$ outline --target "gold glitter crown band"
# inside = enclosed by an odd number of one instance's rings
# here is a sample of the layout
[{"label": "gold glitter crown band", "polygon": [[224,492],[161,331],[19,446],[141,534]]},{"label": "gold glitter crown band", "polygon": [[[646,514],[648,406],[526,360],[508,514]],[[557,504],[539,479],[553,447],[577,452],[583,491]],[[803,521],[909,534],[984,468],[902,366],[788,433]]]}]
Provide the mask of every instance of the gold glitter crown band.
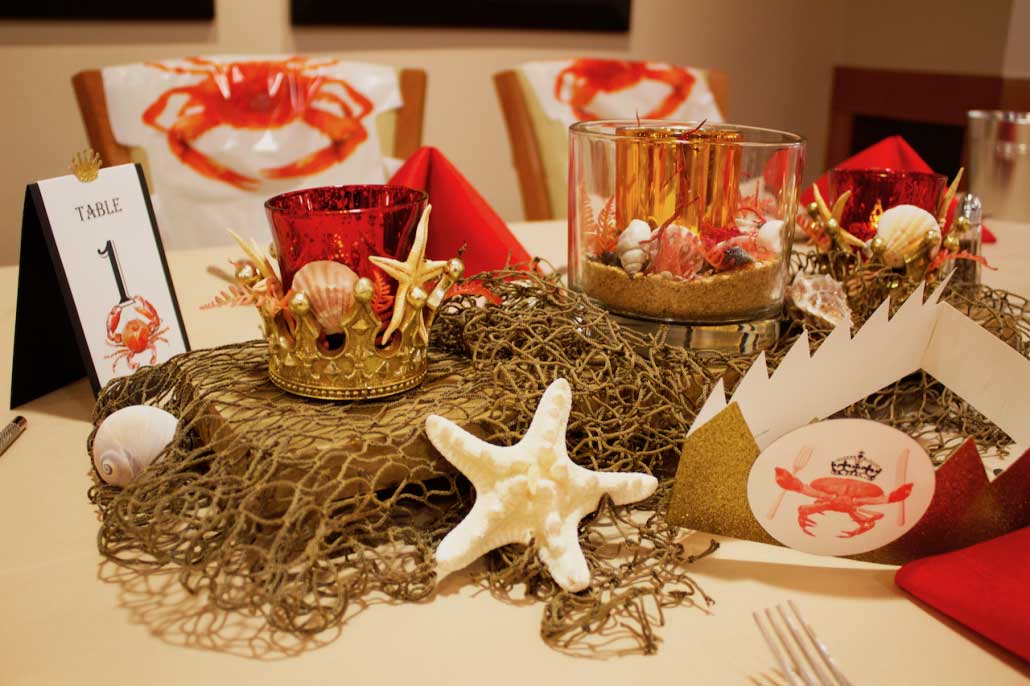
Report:
[{"label": "gold glitter crown band", "polygon": [[[970,437],[935,472],[935,490],[928,511],[913,528],[894,541],[882,547],[849,557],[878,563],[902,564],[918,558],[946,552],[987,540],[1030,525],[1030,501],[1026,496],[1030,483],[1030,450],[1016,456],[1003,473],[990,482],[974,440]],[[699,531],[777,545],[782,544],[770,536],[754,516],[748,494],[748,480],[752,468],[761,451],[737,403],[732,402],[688,436],[684,443],[667,516],[668,523]]]},{"label": "gold glitter crown band", "polygon": [[[303,279],[299,270],[290,289],[285,292],[269,261],[259,254],[257,247],[234,235],[252,262],[241,263],[236,272],[237,284],[210,304],[256,304],[261,315],[269,350],[269,376],[276,385],[290,393],[318,399],[341,400],[380,398],[419,386],[426,373],[430,327],[448,289],[460,278],[465,267],[460,259],[433,261],[424,259],[429,210],[428,206],[420,220],[411,250],[404,261],[372,256],[370,262],[398,281],[391,309],[385,309],[374,282],[366,277],[358,278],[344,265],[328,261],[311,265],[326,265],[345,278],[334,281],[328,272],[320,281],[317,269]],[[423,285],[435,278],[435,284],[428,294]],[[346,304],[327,308],[326,301]],[[383,317],[389,313],[389,320],[384,329]],[[337,289],[327,298],[326,290]]]}]

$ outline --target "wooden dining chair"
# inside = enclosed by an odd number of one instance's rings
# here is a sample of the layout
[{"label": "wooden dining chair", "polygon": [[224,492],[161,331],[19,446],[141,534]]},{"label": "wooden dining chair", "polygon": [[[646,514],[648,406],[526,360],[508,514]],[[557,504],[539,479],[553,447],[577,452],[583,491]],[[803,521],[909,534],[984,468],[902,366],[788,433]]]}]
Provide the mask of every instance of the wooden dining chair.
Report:
[{"label": "wooden dining chair", "polygon": [[[101,71],[95,69],[77,72],[71,79],[90,146],[101,155],[105,167],[132,162],[141,162],[150,180],[144,152],[141,148],[131,148],[118,142],[111,128]],[[403,101],[400,108],[380,114],[376,121],[380,141],[390,141],[390,146],[383,145],[383,155],[405,160],[421,146],[423,128],[427,75],[422,69],[399,69],[398,74],[399,87]]]},{"label": "wooden dining chair", "polygon": [[[561,218],[567,215],[567,201],[566,168],[568,164],[568,133],[563,124],[548,117],[536,97],[526,77],[518,70],[507,70],[495,74],[493,80],[504,118],[520,189],[525,219],[529,221]],[[724,71],[706,70],[704,74],[717,106],[724,116],[727,114],[728,80]]]}]

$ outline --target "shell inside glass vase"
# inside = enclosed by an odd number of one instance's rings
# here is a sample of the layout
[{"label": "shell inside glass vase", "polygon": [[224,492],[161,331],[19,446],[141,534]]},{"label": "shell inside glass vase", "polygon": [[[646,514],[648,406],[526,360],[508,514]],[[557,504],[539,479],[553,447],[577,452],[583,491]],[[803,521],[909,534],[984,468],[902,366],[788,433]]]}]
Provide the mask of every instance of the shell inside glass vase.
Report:
[{"label": "shell inside glass vase", "polygon": [[665,323],[673,335],[692,347],[742,349],[763,347],[774,342],[782,307],[804,157],[805,141],[795,134],[743,126],[652,120],[614,120],[579,122],[570,128],[569,243],[570,283],[634,328],[647,331]]}]

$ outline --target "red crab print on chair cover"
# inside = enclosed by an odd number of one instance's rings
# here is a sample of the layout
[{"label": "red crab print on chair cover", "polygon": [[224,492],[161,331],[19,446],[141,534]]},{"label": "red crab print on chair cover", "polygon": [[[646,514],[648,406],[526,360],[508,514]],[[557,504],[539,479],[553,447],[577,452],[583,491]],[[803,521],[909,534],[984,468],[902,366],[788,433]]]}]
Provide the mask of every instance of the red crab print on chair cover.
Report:
[{"label": "red crab print on chair cover", "polygon": [[290,56],[193,57],[103,69],[104,83],[112,129],[120,144],[142,147],[146,154],[160,227],[167,247],[187,247],[223,243],[226,227],[264,242],[269,239],[263,206],[265,198],[300,187],[385,182],[384,159],[376,129],[376,115],[401,105],[397,74],[392,67],[341,61],[329,58]]},{"label": "red crab print on chair cover", "polygon": [[703,71],[665,63],[589,58],[551,62],[529,62],[520,68],[546,115],[566,126],[578,121],[617,118],[663,119],[723,121]]},{"label": "red crab print on chair cover", "polygon": [[577,59],[557,75],[554,87],[554,97],[560,102],[567,102],[580,120],[593,120],[602,118],[590,106],[599,95],[614,93],[630,89],[640,84],[652,81],[668,87],[668,93],[651,108],[638,113],[641,119],[666,118],[678,110],[687,99],[697,79],[686,68],[670,65],[603,59]]},{"label": "red crab print on chair cover", "polygon": [[[143,112],[143,122],[167,135],[169,148],[181,161],[201,174],[247,190],[255,189],[260,181],[220,164],[212,157],[196,149],[193,144],[199,137],[218,126],[227,126],[238,129],[272,130],[300,120],[328,137],[327,145],[297,160],[275,168],[261,169],[261,175],[267,178],[286,178],[308,176],[345,160],[368,136],[362,121],[372,110],[372,102],[343,79],[319,73],[318,68],[336,64],[337,60],[318,61],[294,56],[283,60],[220,63],[195,56],[186,60],[190,66],[165,65],[159,62],[146,63],[150,67],[176,74],[201,75],[205,78],[194,85],[169,88]],[[161,124],[161,117],[168,110],[170,101],[180,95],[187,97],[170,125]]]}]

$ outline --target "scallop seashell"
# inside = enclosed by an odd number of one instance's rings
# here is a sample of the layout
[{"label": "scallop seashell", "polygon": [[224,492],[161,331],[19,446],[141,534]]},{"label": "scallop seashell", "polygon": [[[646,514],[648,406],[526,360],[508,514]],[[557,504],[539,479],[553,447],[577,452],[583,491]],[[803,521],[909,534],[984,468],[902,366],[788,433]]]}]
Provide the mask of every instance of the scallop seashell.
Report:
[{"label": "scallop seashell", "polygon": [[648,254],[642,243],[651,237],[651,228],[649,224],[642,220],[637,219],[632,221],[620,235],[616,247],[616,252],[624,270],[631,275],[638,273],[644,268],[648,259]]},{"label": "scallop seashell", "polygon": [[344,316],[350,311],[354,303],[354,288],[358,278],[357,274],[347,266],[337,262],[326,260],[309,262],[296,272],[292,285],[294,289],[306,293],[311,306],[311,312],[325,333],[330,334],[342,333]]},{"label": "scallop seashell", "polygon": [[941,244],[940,227],[932,214],[921,208],[911,205],[898,205],[885,211],[879,219],[877,227],[877,237],[883,241],[882,259],[889,267],[901,267],[926,250],[929,257],[935,256]]},{"label": "scallop seashell", "polygon": [[765,222],[757,231],[757,240],[759,245],[772,253],[777,255],[782,252],[783,242],[783,231],[784,221],[776,219],[772,219]]},{"label": "scallop seashell", "polygon": [[92,449],[94,466],[104,482],[118,486],[125,486],[154,461],[158,454],[173,440],[178,422],[174,415],[155,407],[143,405],[134,405],[116,411],[103,420],[95,434]]},{"label": "scallop seashell", "polygon": [[845,321],[850,330],[852,324],[852,316],[843,285],[838,281],[827,275],[813,275],[798,272],[787,292],[787,298],[790,304],[802,314],[806,324],[815,329],[823,329],[834,328]]}]

